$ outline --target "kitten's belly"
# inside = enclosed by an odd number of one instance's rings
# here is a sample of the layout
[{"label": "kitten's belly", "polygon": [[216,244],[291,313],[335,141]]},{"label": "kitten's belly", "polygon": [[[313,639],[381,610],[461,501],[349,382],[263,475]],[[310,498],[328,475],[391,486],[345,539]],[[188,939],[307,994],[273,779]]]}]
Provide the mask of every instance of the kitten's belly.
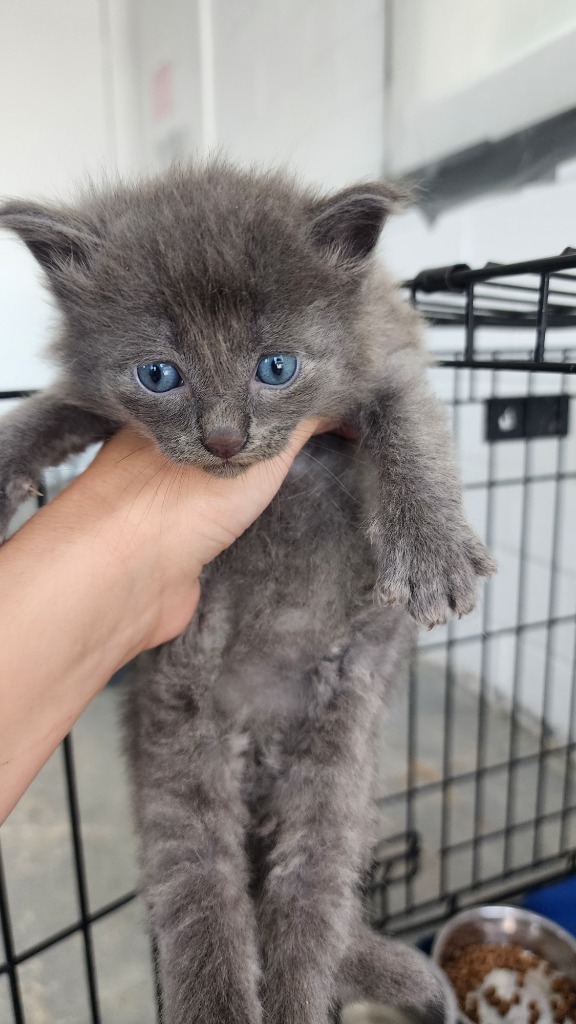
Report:
[{"label": "kitten's belly", "polygon": [[336,644],[346,643],[354,616],[372,602],[374,567],[364,528],[367,521],[365,464],[355,458],[355,447],[343,439],[321,435],[297,460],[279,495],[254,526],[210,567],[203,588],[199,631],[212,658],[214,697],[220,710],[238,722],[259,720],[268,723],[275,717],[295,713],[309,701],[313,666]]},{"label": "kitten's belly", "polygon": [[237,662],[226,664],[216,681],[214,689],[214,698],[218,711],[234,722],[237,728],[268,732],[276,719],[287,720],[305,709],[307,701],[307,692],[310,688],[310,679],[303,667],[303,652],[299,649],[290,663],[286,658],[267,658],[255,652],[253,656]]}]

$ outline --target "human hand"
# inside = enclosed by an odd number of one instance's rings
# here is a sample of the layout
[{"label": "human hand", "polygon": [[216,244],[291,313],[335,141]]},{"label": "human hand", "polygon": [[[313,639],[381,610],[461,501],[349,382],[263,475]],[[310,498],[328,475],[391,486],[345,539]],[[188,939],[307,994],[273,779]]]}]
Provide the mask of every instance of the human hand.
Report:
[{"label": "human hand", "polygon": [[274,497],[300,448],[313,433],[328,429],[329,423],[317,419],[304,421],[295,430],[285,451],[273,458],[253,465],[244,473],[231,479],[216,477],[196,466],[186,467],[170,462],[151,441],[127,427],[105,444],[90,467],[66,492],[69,529],[80,523],[90,539],[102,549],[102,557],[117,563],[118,586],[112,599],[119,602],[118,615],[130,614],[135,632],[132,642],[135,650],[153,647],[174,637],[184,629],[194,613],[200,594],[199,577],[203,567],[233,542],[252,524]]}]

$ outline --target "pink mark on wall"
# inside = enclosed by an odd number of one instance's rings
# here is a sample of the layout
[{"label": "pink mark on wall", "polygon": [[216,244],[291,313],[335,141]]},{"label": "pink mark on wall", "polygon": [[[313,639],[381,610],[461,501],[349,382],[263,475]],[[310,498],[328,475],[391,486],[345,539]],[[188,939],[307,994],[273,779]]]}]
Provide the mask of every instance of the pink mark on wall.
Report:
[{"label": "pink mark on wall", "polygon": [[171,64],[164,64],[155,71],[152,78],[152,94],[153,116],[156,121],[161,121],[167,118],[172,114],[174,107],[173,69]]}]

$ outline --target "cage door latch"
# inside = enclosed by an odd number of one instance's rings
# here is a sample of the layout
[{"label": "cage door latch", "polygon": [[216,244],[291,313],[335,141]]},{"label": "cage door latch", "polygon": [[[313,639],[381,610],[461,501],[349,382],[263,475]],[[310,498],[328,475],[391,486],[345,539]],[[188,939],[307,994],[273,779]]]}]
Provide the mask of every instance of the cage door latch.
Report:
[{"label": "cage door latch", "polygon": [[529,397],[495,398],[488,399],[486,403],[486,440],[491,442],[542,437],[559,437],[567,435],[569,418],[569,395],[529,396]]}]

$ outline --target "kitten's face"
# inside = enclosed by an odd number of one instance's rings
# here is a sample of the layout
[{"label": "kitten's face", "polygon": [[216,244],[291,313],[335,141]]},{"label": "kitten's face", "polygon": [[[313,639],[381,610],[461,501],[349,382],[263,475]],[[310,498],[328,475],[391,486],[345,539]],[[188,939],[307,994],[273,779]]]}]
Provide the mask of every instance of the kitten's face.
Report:
[{"label": "kitten's face", "polygon": [[65,316],[66,328],[55,349],[70,391],[79,400],[121,421],[137,423],[169,457],[180,463],[197,464],[219,475],[235,475],[254,462],[281,452],[299,420],[316,414],[340,419],[353,404],[362,366],[354,329],[360,301],[364,261],[371,252],[391,198],[381,185],[343,193],[333,200],[315,201],[277,178],[247,176],[220,166],[202,172],[174,175],[136,190],[124,189],[94,200],[80,213],[59,218],[36,208],[20,211],[20,224],[9,206],[7,224],[17,229],[47,271]]},{"label": "kitten's face", "polygon": [[319,304],[271,318],[250,308],[243,310],[223,309],[219,316],[187,317],[181,330],[158,320],[154,329],[146,331],[140,321],[137,337],[140,350],[135,363],[136,344],[129,358],[123,353],[106,371],[107,390],[126,413],[152,435],[166,455],[178,462],[199,464],[215,474],[234,475],[255,461],[271,457],[283,449],[292,430],[306,416],[338,409],[348,391],[345,359],[339,357],[338,328]]},{"label": "kitten's face", "polygon": [[[317,414],[338,417],[350,402],[350,381],[353,371],[345,331],[346,318],[334,312],[335,297],[325,283],[299,296],[287,280],[275,288],[274,267],[260,279],[238,278],[242,253],[221,280],[197,275],[176,247],[168,260],[153,270],[143,259],[135,279],[131,274],[124,282],[118,275],[113,290],[101,280],[97,262],[93,268],[95,318],[81,313],[76,333],[95,340],[77,352],[70,368],[87,388],[100,394],[111,411],[140,425],[155,440],[166,455],[180,463],[197,464],[218,475],[233,476],[254,462],[281,453],[292,431],[303,418]],[[109,249],[102,257],[108,279],[112,254]],[[133,272],[140,260],[135,251],[129,263]],[[85,353],[98,350],[96,362]]]}]

